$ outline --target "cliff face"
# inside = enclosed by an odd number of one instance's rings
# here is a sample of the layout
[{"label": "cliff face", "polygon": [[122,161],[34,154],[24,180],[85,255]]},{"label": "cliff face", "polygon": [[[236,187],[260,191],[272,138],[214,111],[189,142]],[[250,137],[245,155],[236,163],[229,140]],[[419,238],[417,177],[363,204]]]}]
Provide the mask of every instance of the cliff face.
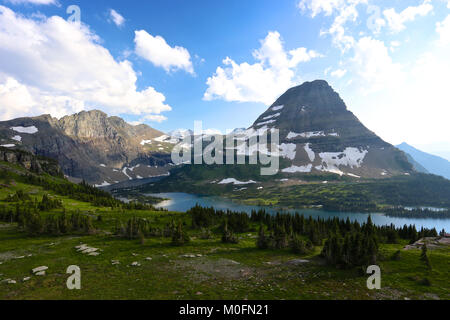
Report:
[{"label": "cliff face", "polygon": [[[56,159],[60,164],[65,174],[71,177],[82,179],[95,184],[109,184],[134,178],[145,177],[166,173],[168,171],[160,168],[167,165],[170,161],[169,149],[153,150],[141,141],[148,141],[162,136],[164,134],[146,125],[132,126],[119,117],[108,117],[104,112],[93,110],[64,117],[58,120],[47,115],[31,118],[21,118],[0,123],[0,145],[13,146],[40,155]],[[134,173],[134,166],[142,165],[143,166]]]},{"label": "cliff face", "polygon": [[5,162],[21,166],[26,169],[30,171],[34,172],[38,174],[47,173],[53,176],[63,176],[63,171],[55,160],[50,159],[36,156],[28,152],[23,151],[19,150],[12,150],[8,148],[0,147],[0,160]]}]

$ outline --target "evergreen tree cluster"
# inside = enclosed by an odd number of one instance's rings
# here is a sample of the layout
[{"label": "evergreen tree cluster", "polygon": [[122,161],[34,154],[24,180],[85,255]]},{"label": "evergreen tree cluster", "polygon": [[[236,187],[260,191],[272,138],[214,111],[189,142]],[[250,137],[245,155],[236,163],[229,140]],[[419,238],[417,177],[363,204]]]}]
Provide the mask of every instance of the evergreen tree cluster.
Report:
[{"label": "evergreen tree cluster", "polygon": [[45,235],[54,236],[73,234],[90,234],[95,232],[92,222],[92,218],[88,215],[83,215],[78,212],[70,215],[67,214],[64,209],[62,213],[44,216],[40,213],[38,204],[32,202],[28,202],[23,205],[17,203],[14,208],[4,206],[0,206],[0,220],[6,222],[12,223],[14,222],[18,223],[19,228],[25,231],[28,235],[33,236]]},{"label": "evergreen tree cluster", "polygon": [[306,254],[312,252],[315,246],[323,246],[322,255],[329,264],[346,268],[358,266],[365,266],[377,262],[379,244],[384,243],[396,244],[400,239],[408,240],[412,243],[423,237],[436,237],[438,232],[434,229],[422,229],[418,232],[414,226],[405,226],[397,229],[394,225],[382,226],[375,226],[369,216],[368,221],[362,224],[356,221],[351,222],[349,218],[342,220],[337,218],[329,219],[315,219],[311,217],[305,218],[301,213],[289,214],[269,214],[264,210],[252,211],[251,215],[236,212],[217,210],[213,208],[204,208],[198,205],[187,212],[191,215],[193,228],[210,228],[221,224],[223,233],[222,241],[226,243],[237,243],[237,238],[232,232],[240,233],[250,230],[252,222],[260,224],[259,232],[256,244],[259,249],[282,249],[289,248],[299,254]]}]

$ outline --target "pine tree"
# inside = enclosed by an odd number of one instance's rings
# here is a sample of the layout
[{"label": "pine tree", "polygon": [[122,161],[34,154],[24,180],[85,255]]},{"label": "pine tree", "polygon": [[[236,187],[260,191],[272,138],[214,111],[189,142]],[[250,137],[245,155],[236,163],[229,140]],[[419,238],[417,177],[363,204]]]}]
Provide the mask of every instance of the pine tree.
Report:
[{"label": "pine tree", "polygon": [[223,230],[222,241],[224,243],[229,243],[236,244],[239,242],[238,238],[234,236],[233,232],[228,227],[228,221],[229,220],[225,219]]},{"label": "pine tree", "polygon": [[424,262],[427,267],[427,268],[431,270],[432,268],[431,264],[429,260],[427,252],[428,250],[426,245],[425,243],[422,247],[421,256],[420,255],[420,260]]},{"label": "pine tree", "polygon": [[182,225],[181,221],[180,221],[172,236],[172,245],[181,246],[189,242],[190,240],[189,236],[183,231]]},{"label": "pine tree", "polygon": [[257,247],[260,249],[266,249],[269,247],[269,243],[268,239],[265,234],[264,229],[264,227],[261,223],[259,230],[259,232],[257,242]]}]

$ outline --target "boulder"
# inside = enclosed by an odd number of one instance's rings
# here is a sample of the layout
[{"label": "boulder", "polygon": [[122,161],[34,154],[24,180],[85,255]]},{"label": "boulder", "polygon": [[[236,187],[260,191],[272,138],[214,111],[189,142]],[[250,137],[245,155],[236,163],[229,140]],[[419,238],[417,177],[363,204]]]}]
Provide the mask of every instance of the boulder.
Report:
[{"label": "boulder", "polygon": [[46,266],[43,266],[39,267],[32,269],[32,273],[34,274],[48,270],[48,267]]}]

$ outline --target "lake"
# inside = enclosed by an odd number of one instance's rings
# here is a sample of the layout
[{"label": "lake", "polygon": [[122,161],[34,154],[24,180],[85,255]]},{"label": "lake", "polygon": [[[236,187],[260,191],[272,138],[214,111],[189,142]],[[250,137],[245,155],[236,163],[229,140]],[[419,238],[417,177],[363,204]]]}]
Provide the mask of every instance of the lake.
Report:
[{"label": "lake", "polygon": [[[157,208],[163,208],[172,211],[184,212],[198,204],[204,207],[213,207],[216,209],[250,213],[254,210],[264,209],[270,213],[282,212],[287,213],[293,213],[298,212],[302,214],[306,217],[321,218],[325,219],[337,217],[341,219],[347,219],[347,216],[352,221],[357,221],[361,223],[367,221],[369,214],[365,213],[339,212],[332,212],[320,210],[308,209],[279,209],[271,207],[267,207],[247,205],[237,203],[225,198],[214,196],[205,196],[183,193],[159,193],[157,194],[147,194],[150,196],[158,197],[167,199],[156,205]],[[443,229],[450,232],[450,219],[439,219],[425,218],[421,219],[413,218],[407,218],[389,217],[381,213],[370,213],[373,222],[377,225],[388,225],[393,224],[397,227],[403,227],[405,224],[410,225],[415,225],[417,229],[423,228],[435,228],[439,232]]]}]

